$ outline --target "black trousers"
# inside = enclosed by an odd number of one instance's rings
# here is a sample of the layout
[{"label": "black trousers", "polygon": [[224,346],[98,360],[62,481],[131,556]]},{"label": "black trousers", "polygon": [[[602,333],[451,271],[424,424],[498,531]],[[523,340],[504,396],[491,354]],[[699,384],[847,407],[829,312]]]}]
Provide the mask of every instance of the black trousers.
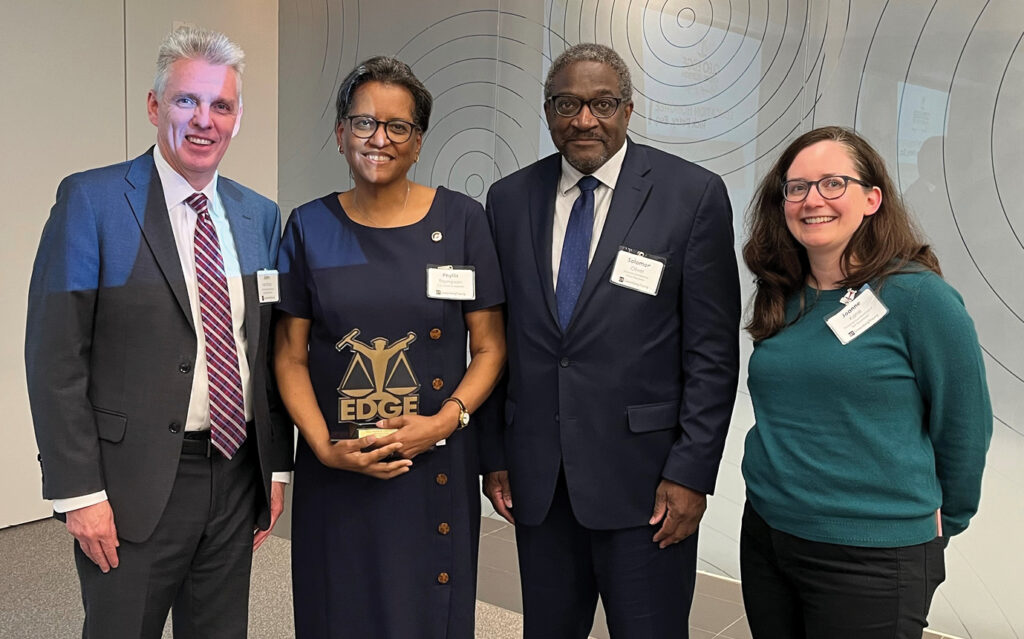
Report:
[{"label": "black trousers", "polygon": [[564,476],[560,474],[552,505],[544,522],[538,526],[515,525],[522,586],[524,613],[524,639],[586,639],[592,628],[599,594],[603,604],[610,635],[614,639],[687,639],[688,620],[695,579],[697,534],[662,550],[652,540],[657,526],[645,526],[615,530],[594,530],[583,527],[573,515]]},{"label": "black trousers", "polygon": [[75,542],[75,557],[81,585],[85,616],[82,639],[159,639],[172,606],[174,639],[243,639],[247,636],[248,602],[253,536],[258,492],[257,467],[253,445],[247,442],[229,462],[214,449],[211,456],[182,454],[170,500],[153,535],[141,544],[121,540],[118,550],[119,566],[104,575]]},{"label": "black trousers", "polygon": [[944,551],[948,540],[941,537],[919,545],[889,548],[854,547],[805,540],[771,528],[747,502],[744,510],[740,546],[742,588],[746,613],[754,639],[920,639],[927,624],[927,616],[935,589],[945,580]]}]

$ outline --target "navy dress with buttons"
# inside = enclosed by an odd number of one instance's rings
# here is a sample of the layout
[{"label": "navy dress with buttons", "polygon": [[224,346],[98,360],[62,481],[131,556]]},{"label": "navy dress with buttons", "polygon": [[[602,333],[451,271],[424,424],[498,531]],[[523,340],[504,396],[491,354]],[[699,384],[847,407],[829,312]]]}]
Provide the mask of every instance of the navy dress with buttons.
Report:
[{"label": "navy dress with buttons", "polygon": [[[371,228],[351,221],[334,193],[293,210],[282,238],[278,267],[281,274],[281,312],[310,320],[309,369],[318,404],[329,425],[346,420],[371,421],[405,411],[433,415],[458,384],[466,368],[467,331],[463,314],[501,304],[504,299],[496,255],[482,207],[467,197],[439,187],[429,211],[419,222],[399,228]],[[388,481],[323,466],[300,438],[295,464],[292,530],[293,590],[296,638],[471,639],[474,634],[475,592],[480,509],[479,503],[477,435],[472,426],[449,437],[446,444],[416,456],[409,472]],[[427,265],[463,265],[475,268],[476,297],[473,301],[433,300],[426,295]]]}]

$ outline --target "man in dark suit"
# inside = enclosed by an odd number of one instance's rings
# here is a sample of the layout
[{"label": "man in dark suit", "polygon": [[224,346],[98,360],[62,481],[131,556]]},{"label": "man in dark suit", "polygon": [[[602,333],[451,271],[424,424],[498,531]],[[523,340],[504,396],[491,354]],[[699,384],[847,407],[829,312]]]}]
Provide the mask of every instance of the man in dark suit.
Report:
[{"label": "man in dark suit", "polygon": [[43,491],[73,536],[85,611],[84,637],[158,638],[173,604],[175,637],[245,637],[252,549],[265,539],[283,508],[283,484],[291,469],[292,426],[275,402],[268,374],[269,319],[276,286],[274,267],[280,231],[280,212],[274,203],[216,172],[240,121],[243,51],[222,34],[195,27],[181,27],[167,36],[160,48],[155,83],[147,98],[149,118],[157,128],[157,145],[129,162],[72,175],[63,180],[41,238],[30,286],[26,348],[28,389],[43,473]]},{"label": "man in dark suit", "polygon": [[632,111],[630,73],[617,53],[598,44],[572,46],[553,62],[545,84],[545,115],[558,152],[499,181],[489,191],[487,208],[501,263],[507,299],[509,362],[503,416],[494,432],[484,433],[485,491],[499,513],[515,523],[522,582],[526,639],[587,637],[600,594],[612,638],[685,637],[696,568],[697,527],[714,486],[736,390],[740,304],[730,204],[720,177],[660,150],[627,141],[626,130]]}]

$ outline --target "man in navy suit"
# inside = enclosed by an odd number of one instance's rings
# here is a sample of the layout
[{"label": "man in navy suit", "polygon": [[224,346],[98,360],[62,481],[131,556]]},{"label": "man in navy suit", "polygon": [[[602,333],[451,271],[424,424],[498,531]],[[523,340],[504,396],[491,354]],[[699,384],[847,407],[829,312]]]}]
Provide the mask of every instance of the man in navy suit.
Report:
[{"label": "man in navy suit", "polygon": [[611,635],[616,638],[685,637],[695,577],[697,528],[713,490],[737,387],[740,302],[730,203],[721,177],[683,160],[626,138],[632,108],[630,72],[616,52],[598,44],[571,46],[552,63],[545,85],[545,115],[557,153],[494,183],[487,197],[487,209],[500,259],[507,299],[509,362],[502,417],[484,425],[484,490],[499,513],[515,523],[523,592],[526,639],[585,639],[591,628],[598,595],[603,602]]},{"label": "man in navy suit", "polygon": [[265,539],[283,508],[283,484],[291,467],[292,426],[274,400],[268,370],[268,335],[280,223],[276,204],[216,172],[240,121],[243,51],[221,33],[184,26],[171,33],[161,44],[154,87],[147,96],[148,117],[157,128],[157,146],[134,160],[69,176],[62,181],[40,242],[30,285],[26,350],[28,389],[43,473],[43,491],[75,539],[75,556],[85,608],[84,638],[159,638],[172,605],[175,637],[245,638],[252,549]]}]

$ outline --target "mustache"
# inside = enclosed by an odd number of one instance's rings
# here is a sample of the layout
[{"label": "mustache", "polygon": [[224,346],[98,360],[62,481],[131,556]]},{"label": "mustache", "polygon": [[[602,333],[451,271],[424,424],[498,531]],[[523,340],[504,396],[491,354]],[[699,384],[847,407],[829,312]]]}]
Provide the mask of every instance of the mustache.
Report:
[{"label": "mustache", "polygon": [[567,141],[584,140],[607,141],[606,136],[591,132],[577,132],[567,137]]}]

